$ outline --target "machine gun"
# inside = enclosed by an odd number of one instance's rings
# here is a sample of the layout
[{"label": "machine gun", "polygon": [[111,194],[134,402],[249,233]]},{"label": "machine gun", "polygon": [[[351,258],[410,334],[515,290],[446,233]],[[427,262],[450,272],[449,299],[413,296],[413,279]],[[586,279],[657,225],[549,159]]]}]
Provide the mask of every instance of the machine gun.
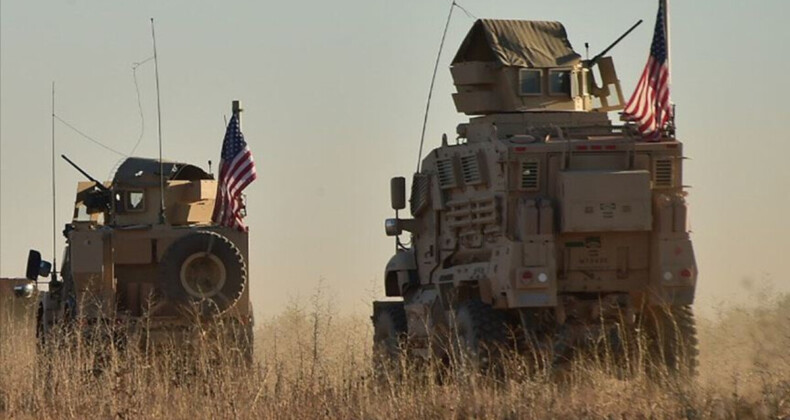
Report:
[{"label": "machine gun", "polygon": [[88,213],[93,213],[106,211],[111,208],[110,204],[112,201],[112,191],[102,183],[90,175],[71,160],[66,155],[61,155],[62,158],[89,180],[93,182],[95,189],[88,191],[84,197],[82,197],[84,203],[88,210]]},{"label": "machine gun", "polygon": [[644,21],[641,19],[633,25],[605,49],[591,59],[587,61],[587,68],[591,68],[594,66],[613,48],[627,36],[637,27]]},{"label": "machine gun", "polygon": [[[640,19],[606,48],[591,59],[582,61],[582,66],[590,72],[591,81],[590,88],[590,93],[600,101],[600,106],[596,110],[605,112],[622,110],[624,106],[624,99],[611,56],[610,58],[605,55],[644,21]],[[592,68],[598,65],[598,73],[600,76],[600,85],[592,73]],[[612,95],[615,95],[616,101],[610,99]]]}]

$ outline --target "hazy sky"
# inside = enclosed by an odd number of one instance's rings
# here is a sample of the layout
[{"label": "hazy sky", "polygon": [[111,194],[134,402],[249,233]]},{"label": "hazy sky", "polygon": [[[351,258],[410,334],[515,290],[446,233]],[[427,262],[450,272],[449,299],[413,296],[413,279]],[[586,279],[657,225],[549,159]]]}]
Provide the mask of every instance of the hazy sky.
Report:
[{"label": "hazy sky", "polygon": [[[22,276],[28,248],[37,248],[51,258],[50,137],[51,82],[56,82],[56,113],[75,127],[112,148],[128,154],[145,126],[137,155],[156,156],[156,103],[152,61],[137,68],[144,119],[141,123],[131,65],[152,56],[149,18],[155,18],[160,70],[165,158],[205,165],[208,160],[218,161],[224,122],[233,98],[243,102],[242,129],[258,163],[259,179],[247,189],[251,246],[251,289],[259,313],[275,314],[292,298],[310,296],[321,278],[342,308],[364,312],[371,297],[383,295],[383,268],[393,251],[393,241],[383,234],[383,220],[391,215],[388,186],[391,175],[410,176],[415,167],[425,100],[449,1],[428,0],[253,1],[196,1],[0,0],[0,162],[2,209],[0,224],[0,275]],[[677,106],[678,135],[686,144],[685,182],[690,186],[691,224],[700,272],[699,301],[702,305],[747,294],[744,283],[767,284],[789,291],[786,263],[790,249],[790,142],[787,127],[790,90],[789,1],[728,2],[708,0],[671,3],[672,97]],[[630,95],[647,57],[657,1],[506,1],[458,0],[476,17],[563,21],[575,50],[584,55],[585,40],[596,54],[639,18],[646,22],[612,51],[625,94]],[[426,139],[426,151],[438,146],[442,132],[452,134],[465,117],[455,112],[450,95],[454,90],[448,69],[450,60],[474,20],[455,10],[436,82]],[[64,153],[97,177],[107,179],[120,157],[87,141],[61,123],[56,123],[57,153]],[[57,160],[57,232],[69,221],[79,173]]]}]

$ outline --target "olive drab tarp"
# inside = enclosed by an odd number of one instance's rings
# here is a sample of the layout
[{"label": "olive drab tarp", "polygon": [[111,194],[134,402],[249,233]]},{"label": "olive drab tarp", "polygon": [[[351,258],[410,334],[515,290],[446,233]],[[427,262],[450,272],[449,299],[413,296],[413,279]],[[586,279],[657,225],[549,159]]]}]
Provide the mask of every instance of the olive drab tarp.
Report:
[{"label": "olive drab tarp", "polygon": [[579,61],[581,57],[572,48],[563,25],[559,22],[481,19],[476,21],[472,28],[467,35],[453,60],[452,64],[470,61],[496,61],[505,66],[524,67],[536,67],[540,68],[570,66]]}]

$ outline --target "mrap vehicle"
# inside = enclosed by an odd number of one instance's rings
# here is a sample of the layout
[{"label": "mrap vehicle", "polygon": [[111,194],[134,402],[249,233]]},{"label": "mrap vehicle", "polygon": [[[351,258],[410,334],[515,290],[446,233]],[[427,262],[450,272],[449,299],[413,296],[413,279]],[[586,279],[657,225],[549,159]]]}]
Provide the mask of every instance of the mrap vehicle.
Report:
[{"label": "mrap vehicle", "polygon": [[[44,341],[57,326],[79,327],[86,336],[102,331],[119,332],[129,337],[139,337],[145,345],[173,344],[180,348],[193,347],[194,340],[213,337],[225,339],[226,350],[252,361],[253,311],[249,296],[249,263],[248,232],[215,223],[212,219],[218,185],[213,175],[194,165],[146,158],[130,157],[122,162],[110,182],[100,183],[63,156],[89,180],[78,184],[72,219],[63,232],[67,242],[58,277],[53,275],[47,291],[40,294],[37,318],[39,336]],[[32,250],[28,259],[27,278],[32,280],[50,275],[51,264],[41,260],[40,252]]]},{"label": "mrap vehicle", "polygon": [[467,34],[450,67],[457,92],[452,96],[457,110],[472,117],[458,126],[456,141],[442,140],[441,146],[429,152],[412,178],[409,206],[412,218],[399,218],[397,211],[406,208],[405,178],[392,178],[392,205],[397,217],[385,221],[387,235],[397,237],[405,231],[412,235],[409,247],[397,240],[396,253],[385,266],[385,296],[403,298],[374,302],[374,348],[387,356],[408,349],[407,357],[428,357],[462,348],[481,358],[495,347],[547,350],[559,361],[593,341],[624,342],[625,332],[641,331],[658,362],[673,369],[694,368],[696,361],[696,335],[692,309],[698,272],[687,226],[686,192],[683,185],[683,149],[670,124],[657,141],[644,141],[633,123],[613,124],[607,113],[624,109],[623,97],[612,59],[601,54],[585,61],[571,47],[564,26],[557,22],[505,20],[478,20]]}]

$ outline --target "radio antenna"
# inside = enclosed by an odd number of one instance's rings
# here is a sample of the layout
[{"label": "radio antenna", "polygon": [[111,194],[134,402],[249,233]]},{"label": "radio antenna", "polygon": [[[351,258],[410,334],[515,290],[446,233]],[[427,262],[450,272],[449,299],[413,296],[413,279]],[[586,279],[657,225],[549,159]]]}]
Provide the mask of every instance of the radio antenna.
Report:
[{"label": "radio antenna", "polygon": [[153,45],[153,56],[155,68],[156,91],[157,95],[157,109],[158,131],[160,182],[160,207],[159,220],[160,224],[166,224],[165,209],[165,195],[164,167],[162,157],[162,139],[161,116],[160,89],[158,66],[158,60],[156,46],[156,42],[154,26],[154,19],[150,17],[151,25],[151,29]]},{"label": "radio antenna", "polygon": [[419,173],[421,165],[423,147],[425,134],[433,89],[440,59],[446,37],[451,20],[454,8],[459,5],[453,0],[450,7],[443,32],[439,48],[437,55],[429,89],[420,139],[420,143],[418,152],[417,167],[416,173]]},{"label": "radio antenna", "polygon": [[51,276],[53,281],[57,281],[56,244],[56,199],[55,166],[55,95],[55,83],[53,80],[51,92],[52,96],[51,109],[51,171],[52,205],[52,251],[53,265]]}]

